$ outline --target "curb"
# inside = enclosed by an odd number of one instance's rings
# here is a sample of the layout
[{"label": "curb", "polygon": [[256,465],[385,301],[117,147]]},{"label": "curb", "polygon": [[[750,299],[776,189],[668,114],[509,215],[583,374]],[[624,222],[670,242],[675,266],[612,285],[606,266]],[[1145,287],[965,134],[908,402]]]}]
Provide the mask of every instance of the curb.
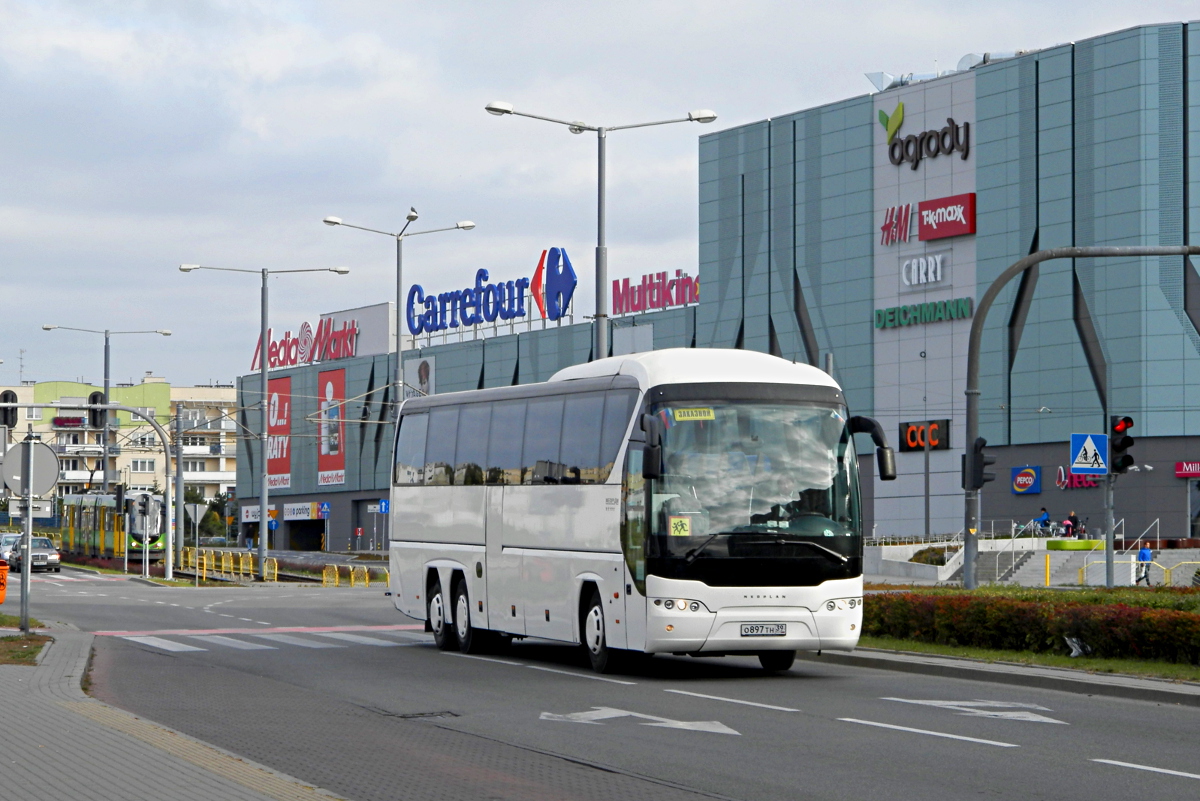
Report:
[{"label": "curb", "polygon": [[[805,661],[888,670],[925,675],[973,680],[1082,694],[1200,707],[1200,688],[1188,691],[1195,685],[1185,685],[1189,690],[1172,690],[1169,680],[1146,679],[1115,674],[1103,674],[1116,679],[1124,679],[1128,682],[1139,682],[1141,686],[1128,683],[1115,683],[1097,680],[1096,674],[1070,675],[1048,675],[1041,671],[1062,669],[1048,668],[1028,669],[1024,666],[969,661],[928,655],[860,648],[855,654],[799,652],[797,658]],[[1161,682],[1163,687],[1152,686]]]}]

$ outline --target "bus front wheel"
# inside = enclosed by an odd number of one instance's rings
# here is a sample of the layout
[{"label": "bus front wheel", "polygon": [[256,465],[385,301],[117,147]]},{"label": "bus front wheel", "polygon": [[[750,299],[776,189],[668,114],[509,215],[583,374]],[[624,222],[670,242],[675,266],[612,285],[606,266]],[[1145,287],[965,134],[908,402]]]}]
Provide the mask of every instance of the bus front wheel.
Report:
[{"label": "bus front wheel", "polygon": [[427,616],[433,635],[436,646],[442,650],[453,650],[457,644],[455,633],[447,623],[446,614],[446,600],[440,584],[440,580],[435,579],[427,594]]}]

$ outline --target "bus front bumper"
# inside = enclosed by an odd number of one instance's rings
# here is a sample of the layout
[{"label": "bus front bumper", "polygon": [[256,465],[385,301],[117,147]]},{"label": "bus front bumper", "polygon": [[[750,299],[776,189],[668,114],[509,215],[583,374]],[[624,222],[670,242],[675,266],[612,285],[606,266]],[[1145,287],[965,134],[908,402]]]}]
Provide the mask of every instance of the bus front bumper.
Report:
[{"label": "bus front bumper", "polygon": [[802,607],[764,606],[729,607],[713,612],[702,606],[697,610],[667,609],[661,605],[648,604],[646,653],[732,654],[779,650],[853,650],[857,645],[862,619],[861,603],[852,608],[844,602],[832,602],[833,609],[823,603],[815,612]]}]

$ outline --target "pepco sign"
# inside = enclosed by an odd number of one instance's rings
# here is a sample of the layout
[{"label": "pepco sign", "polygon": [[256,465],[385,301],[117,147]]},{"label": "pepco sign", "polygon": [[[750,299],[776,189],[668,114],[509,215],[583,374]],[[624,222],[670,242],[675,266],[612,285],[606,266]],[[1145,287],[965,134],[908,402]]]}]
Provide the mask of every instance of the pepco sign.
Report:
[{"label": "pepco sign", "polygon": [[1011,467],[1011,477],[1012,481],[1011,488],[1012,494],[1041,494],[1041,466],[1036,466]]}]

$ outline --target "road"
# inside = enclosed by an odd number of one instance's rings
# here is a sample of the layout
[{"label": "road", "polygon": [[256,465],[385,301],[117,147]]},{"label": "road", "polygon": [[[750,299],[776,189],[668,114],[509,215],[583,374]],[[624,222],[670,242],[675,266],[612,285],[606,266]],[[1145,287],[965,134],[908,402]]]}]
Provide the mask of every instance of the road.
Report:
[{"label": "road", "polygon": [[[976,796],[1025,799],[1196,798],[1200,792],[1194,733],[1200,730],[1200,709],[809,662],[777,676],[764,675],[753,659],[656,657],[626,674],[598,677],[588,671],[577,649],[526,640],[502,655],[479,658],[439,652],[418,624],[397,614],[381,590],[276,587],[169,589],[67,571],[35,580],[33,614],[97,632],[91,692],[100,699],[357,801],[381,799],[954,799]],[[3,611],[13,613],[19,582],[13,581]]]}]

